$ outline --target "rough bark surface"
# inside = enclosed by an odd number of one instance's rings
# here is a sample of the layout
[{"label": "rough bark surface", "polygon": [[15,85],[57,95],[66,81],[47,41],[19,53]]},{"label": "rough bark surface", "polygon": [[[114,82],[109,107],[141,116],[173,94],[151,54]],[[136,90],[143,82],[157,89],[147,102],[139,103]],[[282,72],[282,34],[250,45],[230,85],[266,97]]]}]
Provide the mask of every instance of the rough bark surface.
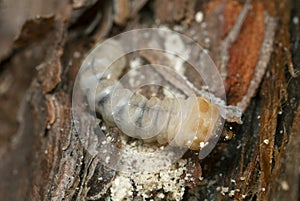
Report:
[{"label": "rough bark surface", "polygon": [[[199,182],[187,185],[184,200],[299,200],[300,135],[300,3],[296,0],[275,0],[231,1],[213,0],[209,1],[133,0],[129,1],[80,0],[65,4],[53,4],[46,14],[41,12],[39,17],[31,18],[27,15],[22,16],[22,28],[12,33],[8,32],[0,40],[0,147],[0,200],[104,200],[116,172],[104,166],[82,146],[71,113],[73,83],[82,61],[97,41],[134,28],[166,26],[172,27],[181,26],[180,32],[188,35],[209,51],[224,78],[230,104],[236,104],[247,95],[251,101],[244,112],[242,125],[227,123],[222,136],[213,152],[196,166],[196,178],[202,170],[202,177]],[[264,38],[266,13],[277,20],[271,55],[265,72],[255,96],[247,94],[248,87],[254,78]],[[227,46],[220,43],[231,33],[243,9],[250,2],[251,6],[233,41]],[[85,126],[86,140],[94,133],[92,119],[86,118]],[[199,11],[204,14],[206,24],[205,31],[195,19],[195,14]],[[8,15],[18,15],[1,11],[2,2],[0,2],[0,21],[10,19]],[[184,74],[193,82],[193,72],[189,71]],[[140,54],[151,62],[153,55]],[[113,143],[118,144],[118,130],[115,129],[116,139]],[[12,27],[21,23],[11,20]],[[210,34],[210,43],[204,40]],[[31,8],[19,6],[19,10]],[[225,52],[220,47],[227,47]]]}]

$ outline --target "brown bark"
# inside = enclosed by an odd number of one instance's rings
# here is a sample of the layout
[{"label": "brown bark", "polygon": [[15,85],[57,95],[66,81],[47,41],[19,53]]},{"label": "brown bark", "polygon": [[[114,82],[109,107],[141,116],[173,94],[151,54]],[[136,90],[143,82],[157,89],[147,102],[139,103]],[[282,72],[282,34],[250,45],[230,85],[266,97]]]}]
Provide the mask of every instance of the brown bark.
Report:
[{"label": "brown bark", "polygon": [[[0,194],[1,200],[103,200],[116,173],[101,164],[98,160],[82,147],[71,112],[72,91],[75,78],[85,54],[89,52],[97,41],[133,28],[149,27],[153,25],[157,19],[171,27],[180,24],[185,28],[182,32],[188,35],[193,31],[197,33],[193,39],[205,47],[203,40],[206,36],[201,30],[199,23],[194,21],[194,15],[200,10],[205,14],[208,32],[213,40],[209,45],[210,54],[219,67],[220,72],[225,72],[225,82],[230,104],[236,104],[247,95],[251,101],[243,115],[243,124],[227,123],[223,133],[235,133],[229,142],[224,137],[220,139],[216,147],[208,157],[200,161],[201,167],[196,162],[196,171],[191,173],[198,176],[202,168],[202,180],[196,184],[187,184],[184,200],[295,200],[299,199],[300,135],[300,75],[300,24],[299,20],[300,5],[297,0],[272,1],[254,0],[238,35],[227,50],[229,58],[225,64],[226,69],[221,69],[223,60],[219,55],[221,43],[230,33],[246,1],[174,1],[169,0],[161,1],[131,1],[123,11],[121,1],[89,0],[80,0],[72,4],[60,5],[58,10],[53,9],[49,15],[25,21],[17,38],[13,43],[0,41],[4,45],[0,52]],[[259,60],[265,31],[265,23],[266,12],[276,19],[277,24],[270,58],[260,86],[255,96],[246,93],[253,78]],[[84,131],[86,140],[93,135],[92,119],[87,116]],[[185,72],[187,77],[193,81],[193,72]],[[116,140],[112,143],[118,144],[118,129],[115,129]],[[225,21],[220,25],[217,21],[220,17]],[[101,14],[101,18],[96,17]]]}]

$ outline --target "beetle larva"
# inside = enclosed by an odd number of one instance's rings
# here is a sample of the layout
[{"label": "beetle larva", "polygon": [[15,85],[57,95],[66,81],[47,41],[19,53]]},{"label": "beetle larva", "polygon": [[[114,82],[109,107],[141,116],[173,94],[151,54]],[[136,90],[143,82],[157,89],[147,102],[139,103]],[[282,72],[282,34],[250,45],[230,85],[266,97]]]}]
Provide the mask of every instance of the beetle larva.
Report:
[{"label": "beetle larva", "polygon": [[[146,142],[156,141],[160,144],[170,144],[174,146],[187,147],[193,150],[198,150],[211,139],[217,137],[216,131],[221,127],[221,116],[219,106],[210,102],[207,98],[192,96],[186,99],[180,98],[174,99],[165,97],[162,101],[155,97],[149,99],[139,94],[133,93],[131,90],[123,88],[118,79],[126,63],[124,57],[113,63],[108,55],[123,49],[115,42],[111,40],[105,46],[106,51],[93,52],[91,58],[88,63],[87,68],[83,69],[82,75],[80,81],[80,86],[86,93],[89,105],[92,109],[101,114],[105,122],[110,126],[118,126],[125,134],[134,138],[138,138],[142,139]],[[105,67],[112,64],[109,71],[105,72]]]},{"label": "beetle larva", "polygon": [[140,94],[136,94],[127,89],[122,88],[112,85],[101,83],[97,89],[95,99],[96,103],[95,106],[96,111],[100,113],[108,125],[116,125],[126,134],[135,138],[140,138],[147,142],[152,141],[156,141],[161,144],[169,143],[181,147],[188,147],[194,150],[199,150],[201,142],[207,142],[214,134],[220,116],[218,107],[201,97],[190,97],[187,99],[178,99],[166,98],[162,100],[155,97],[150,98],[149,100]]}]

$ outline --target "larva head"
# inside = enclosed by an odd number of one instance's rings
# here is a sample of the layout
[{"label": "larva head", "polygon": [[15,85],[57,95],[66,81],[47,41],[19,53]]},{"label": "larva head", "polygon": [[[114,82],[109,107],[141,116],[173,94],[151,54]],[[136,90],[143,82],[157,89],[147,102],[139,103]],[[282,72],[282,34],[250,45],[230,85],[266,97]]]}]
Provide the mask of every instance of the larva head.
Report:
[{"label": "larva head", "polygon": [[219,108],[214,104],[209,102],[207,99],[201,97],[197,97],[198,108],[199,116],[198,126],[195,138],[193,140],[189,148],[192,150],[199,150],[202,146],[202,144],[204,144],[214,137],[216,130],[217,129],[220,116]]}]

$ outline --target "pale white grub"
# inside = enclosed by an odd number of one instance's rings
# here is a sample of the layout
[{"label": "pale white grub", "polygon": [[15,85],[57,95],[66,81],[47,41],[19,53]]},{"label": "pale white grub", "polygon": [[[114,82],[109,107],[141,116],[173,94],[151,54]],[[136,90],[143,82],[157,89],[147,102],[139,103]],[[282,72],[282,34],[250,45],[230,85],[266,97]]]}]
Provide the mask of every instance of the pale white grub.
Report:
[{"label": "pale white grub", "polygon": [[169,143],[180,147],[184,147],[188,146],[190,149],[199,150],[200,146],[204,146],[209,139],[213,137],[220,122],[220,115],[218,107],[215,105],[210,103],[207,99],[200,97],[190,97],[187,99],[180,99],[166,98],[162,100],[155,97],[150,98],[149,100],[142,95],[134,93],[127,89],[113,87],[113,85],[103,83],[103,85],[100,84],[96,90],[96,94],[95,98],[96,102],[96,110],[101,114],[108,125],[116,125],[126,134],[132,137],[142,139],[149,142],[156,141],[161,144]]},{"label": "pale white grub", "polygon": [[[204,96],[191,96],[185,99],[181,98],[173,99],[166,96],[162,101],[156,97],[152,97],[148,99],[142,95],[135,93],[128,89],[124,88],[118,79],[126,65],[126,60],[124,56],[116,60],[113,55],[122,55],[122,46],[115,41],[111,40],[109,42],[105,42],[103,46],[100,50],[94,51],[87,57],[83,70],[81,71],[80,84],[82,91],[86,94],[90,108],[101,114],[101,115],[107,126],[117,126],[122,132],[131,137],[141,139],[147,142],[157,142],[162,145],[166,144],[194,150],[198,150],[211,145],[210,140],[217,138],[222,124],[222,119],[224,108],[221,110],[219,105],[213,102],[208,98]],[[182,47],[176,37],[166,43],[169,48],[173,42],[180,47],[178,50],[182,51]],[[229,105],[225,110],[232,111]]]}]

